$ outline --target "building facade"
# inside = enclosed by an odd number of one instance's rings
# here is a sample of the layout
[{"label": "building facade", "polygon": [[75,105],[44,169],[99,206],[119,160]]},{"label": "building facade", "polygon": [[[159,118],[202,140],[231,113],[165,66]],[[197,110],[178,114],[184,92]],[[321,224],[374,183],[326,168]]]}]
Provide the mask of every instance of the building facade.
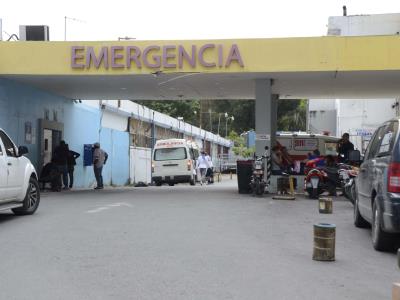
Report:
[{"label": "building facade", "polygon": [[[350,135],[352,141],[358,149],[365,150],[374,130],[383,122],[394,117],[399,115],[399,99],[393,98],[379,99],[310,99],[309,104],[309,132],[316,133],[329,132],[331,135],[340,136],[347,131]],[[347,36],[386,35],[398,35],[400,32],[400,14],[379,14],[375,15],[335,16],[329,18],[328,25],[328,35]]]},{"label": "building facade", "polygon": [[85,158],[84,146],[99,142],[109,157],[103,171],[104,184],[119,186],[136,183],[140,181],[149,183],[151,179],[151,152],[152,146],[157,139],[180,137],[195,140],[201,149],[206,147],[215,158],[223,151],[227,152],[231,145],[230,141],[169,116],[151,110],[146,107],[127,100],[104,101],[94,100],[73,100],[63,97],[8,79],[0,79],[0,127],[6,131],[17,145],[26,145],[29,151],[27,155],[39,172],[44,164],[50,161],[54,150],[61,140],[65,140],[68,144],[70,149],[81,154],[75,169],[75,179],[74,186],[80,188],[87,188],[96,185],[92,167],[84,164]]}]

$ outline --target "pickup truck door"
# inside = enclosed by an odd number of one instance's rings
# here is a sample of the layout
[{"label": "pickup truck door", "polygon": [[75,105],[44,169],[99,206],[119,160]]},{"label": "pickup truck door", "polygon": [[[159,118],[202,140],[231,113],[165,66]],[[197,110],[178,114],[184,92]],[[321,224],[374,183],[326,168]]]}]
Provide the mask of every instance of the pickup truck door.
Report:
[{"label": "pickup truck door", "polygon": [[6,159],[6,155],[4,149],[4,147],[0,137],[0,202],[8,197],[7,196],[7,183],[8,171]]},{"label": "pickup truck door", "polygon": [[5,196],[9,199],[13,199],[17,197],[21,192],[23,186],[24,180],[24,167],[22,162],[18,155],[17,149],[11,140],[4,132],[0,131],[0,137],[4,146],[5,150],[6,157],[6,161],[8,173],[7,184],[7,189],[8,191]]}]

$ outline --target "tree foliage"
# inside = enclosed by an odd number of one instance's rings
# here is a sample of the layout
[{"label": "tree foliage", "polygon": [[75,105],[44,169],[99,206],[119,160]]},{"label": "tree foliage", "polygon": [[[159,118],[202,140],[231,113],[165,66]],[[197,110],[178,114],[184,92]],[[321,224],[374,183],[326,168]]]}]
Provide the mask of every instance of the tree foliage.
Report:
[{"label": "tree foliage", "polygon": [[175,118],[182,117],[184,118],[185,122],[189,123],[193,125],[198,126],[197,117],[195,112],[198,112],[200,108],[200,104],[199,101],[183,100],[174,100],[176,101],[169,100],[153,101],[147,100],[142,101],[135,101],[135,102],[148,107],[154,110],[168,115]]},{"label": "tree foliage", "polygon": [[[167,100],[160,101],[135,101],[138,103],[160,112],[167,114],[175,118],[183,117],[186,122],[223,136],[232,131],[241,133],[255,128],[255,100],[177,100],[173,101]],[[278,122],[277,129],[281,131],[306,131],[307,100],[278,100]],[[224,117],[227,113],[228,118]]]},{"label": "tree foliage", "polygon": [[280,131],[306,131],[307,113],[307,100],[302,99],[302,100],[283,99],[278,101],[278,120],[277,129]]},{"label": "tree foliage", "polygon": [[229,140],[233,141],[234,145],[232,149],[236,156],[237,155],[243,157],[251,157],[254,155],[255,151],[255,147],[247,148],[245,144],[245,141],[243,137],[237,134],[238,133],[232,130],[229,134],[228,137]]}]

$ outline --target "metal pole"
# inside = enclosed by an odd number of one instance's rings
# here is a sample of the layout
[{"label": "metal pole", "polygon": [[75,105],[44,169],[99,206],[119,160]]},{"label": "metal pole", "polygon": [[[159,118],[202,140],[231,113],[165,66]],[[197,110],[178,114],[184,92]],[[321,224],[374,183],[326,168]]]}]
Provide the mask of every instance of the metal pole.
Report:
[{"label": "metal pole", "polygon": [[221,113],[219,113],[219,117],[218,126],[218,133],[217,133],[219,136],[220,123]]},{"label": "metal pole", "polygon": [[212,113],[211,109],[209,109],[210,121],[210,131],[212,134]]},{"label": "metal pole", "polygon": [[227,125],[228,119],[226,116],[226,126],[225,139],[227,136]]},{"label": "metal pole", "polygon": [[203,102],[204,101],[200,100],[200,126],[199,126],[201,130],[201,126],[203,123]]},{"label": "metal pole", "polygon": [[64,22],[64,41],[66,41],[66,37],[67,23],[67,16],[65,16],[64,19],[65,19]]}]

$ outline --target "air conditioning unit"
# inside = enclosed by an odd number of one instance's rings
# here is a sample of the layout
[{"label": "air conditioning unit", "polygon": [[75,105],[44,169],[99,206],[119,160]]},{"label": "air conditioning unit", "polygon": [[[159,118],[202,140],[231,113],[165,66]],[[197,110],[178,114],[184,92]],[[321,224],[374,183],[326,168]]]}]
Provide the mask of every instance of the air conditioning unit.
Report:
[{"label": "air conditioning unit", "polygon": [[20,25],[19,28],[19,40],[22,41],[49,41],[49,26],[45,25]]}]

